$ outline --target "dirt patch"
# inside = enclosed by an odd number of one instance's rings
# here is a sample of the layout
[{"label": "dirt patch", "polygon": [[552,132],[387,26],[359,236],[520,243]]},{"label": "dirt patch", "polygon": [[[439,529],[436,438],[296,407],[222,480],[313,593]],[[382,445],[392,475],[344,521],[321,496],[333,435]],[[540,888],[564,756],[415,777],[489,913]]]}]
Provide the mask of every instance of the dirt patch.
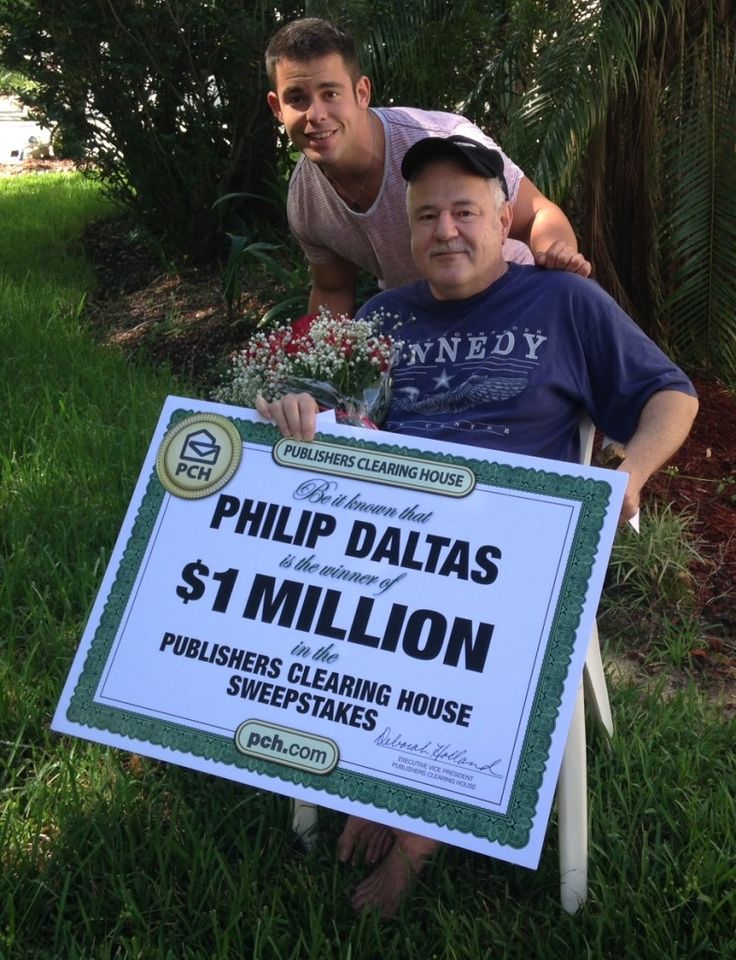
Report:
[{"label": "dirt patch", "polygon": [[[157,363],[165,363],[193,384],[200,396],[206,396],[216,386],[230,354],[246,340],[258,315],[278,296],[272,286],[255,289],[253,282],[243,285],[256,291],[243,301],[235,317],[230,316],[221,294],[221,275],[218,267],[169,273],[141,242],[129,222],[122,219],[91,225],[85,236],[85,248],[97,271],[99,284],[89,301],[87,320],[101,341],[115,345],[131,357],[144,356]],[[736,397],[717,381],[696,379],[701,409],[690,436],[668,468],[653,477],[644,493],[651,499],[672,505],[693,515],[704,563],[696,573],[707,630],[701,645],[692,655],[692,670],[701,687],[724,699],[727,709],[736,709],[736,515]],[[646,671],[647,653],[633,642],[628,655],[636,669]],[[680,679],[683,683],[690,674],[687,670]]]},{"label": "dirt patch", "polygon": [[129,356],[167,365],[174,373],[188,379],[203,397],[216,385],[232,351],[246,340],[264,309],[257,293],[242,298],[239,309],[231,314],[222,295],[221,269],[217,265],[171,273],[140,239],[131,220],[121,218],[90,224],[83,238],[85,250],[97,273],[98,286],[88,299],[87,321],[101,341],[118,347]]},{"label": "dirt patch", "polygon": [[6,177],[24,174],[38,174],[50,172],[74,172],[77,168],[74,161],[54,158],[44,158],[36,159],[30,158],[21,162],[10,164],[0,164],[0,177]]},{"label": "dirt patch", "polygon": [[663,503],[672,503],[677,510],[686,512],[694,518],[694,532],[701,542],[700,552],[704,562],[696,574],[706,631],[701,646],[692,653],[692,666],[702,685],[723,698],[726,709],[736,712],[736,396],[718,381],[695,378],[701,407],[690,435],[669,466],[650,479],[645,491],[646,495]]},{"label": "dirt patch", "polygon": [[[709,544],[712,556],[719,562],[712,574],[711,593],[731,595],[736,581],[736,396],[717,381],[696,379],[700,404],[699,412],[690,435],[669,466],[652,478],[648,485],[649,494],[665,502],[672,502],[695,518],[695,532]],[[733,618],[728,625],[733,628],[736,624]]]}]

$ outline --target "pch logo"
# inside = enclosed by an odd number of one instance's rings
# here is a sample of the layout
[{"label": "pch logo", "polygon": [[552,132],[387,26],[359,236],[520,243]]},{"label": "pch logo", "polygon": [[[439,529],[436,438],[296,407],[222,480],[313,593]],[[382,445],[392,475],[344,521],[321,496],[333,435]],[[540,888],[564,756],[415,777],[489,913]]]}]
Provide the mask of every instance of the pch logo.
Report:
[{"label": "pch logo", "polygon": [[207,496],[224,486],[234,474],[239,464],[242,453],[242,442],[239,432],[232,421],[220,414],[199,414],[184,419],[166,434],[157,455],[156,470],[161,483],[171,494],[188,499],[195,499]]},{"label": "pch logo", "polygon": [[212,468],[216,466],[221,449],[213,433],[206,429],[201,429],[186,436],[184,442],[180,456],[180,462],[175,470],[178,477],[184,472],[190,479],[208,481],[212,475]]}]

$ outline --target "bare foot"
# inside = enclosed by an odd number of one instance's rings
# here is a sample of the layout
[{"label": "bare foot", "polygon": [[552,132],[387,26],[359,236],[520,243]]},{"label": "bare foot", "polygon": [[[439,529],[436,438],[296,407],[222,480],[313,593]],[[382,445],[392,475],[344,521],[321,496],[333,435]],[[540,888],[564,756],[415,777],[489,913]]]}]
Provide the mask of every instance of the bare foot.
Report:
[{"label": "bare foot", "polygon": [[344,829],[338,840],[338,859],[344,863],[356,863],[361,858],[367,863],[374,863],[380,861],[387,855],[394,843],[394,833],[390,828],[378,823],[354,816],[349,816]]},{"label": "bare foot", "polygon": [[402,900],[427,861],[440,845],[438,841],[397,830],[393,846],[383,863],[358,885],[352,897],[352,905],[357,912],[376,910],[384,917],[394,916]]}]

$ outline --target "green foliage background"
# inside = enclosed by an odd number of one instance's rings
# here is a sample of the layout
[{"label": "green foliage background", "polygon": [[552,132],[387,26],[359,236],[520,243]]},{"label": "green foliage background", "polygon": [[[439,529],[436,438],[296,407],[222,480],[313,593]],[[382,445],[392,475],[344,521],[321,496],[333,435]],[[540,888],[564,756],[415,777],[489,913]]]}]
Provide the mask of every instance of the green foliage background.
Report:
[{"label": "green foliage background", "polygon": [[[60,125],[66,147],[84,152],[105,184],[174,250],[200,262],[222,253],[226,229],[233,226],[250,241],[287,229],[276,204],[261,203],[252,196],[281,196],[290,160],[266,106],[261,52],[279,24],[302,14],[327,16],[347,26],[357,38],[379,101],[464,112],[497,139],[536,184],[569,212],[600,282],[689,370],[716,373],[736,385],[736,50],[736,0],[454,0],[419,0],[407,5],[388,0],[318,0],[278,3],[277,9],[263,0],[82,0],[74,5],[55,0],[0,0],[0,65],[28,76],[37,85],[28,98],[44,119]],[[228,193],[250,194],[239,201],[212,205]]]},{"label": "green foliage background", "polygon": [[[261,68],[263,47],[277,27],[274,8],[261,0],[141,0],[81,0],[73,4],[57,0],[0,0],[0,64],[30,77],[36,85],[27,102],[56,132],[65,154],[87,159],[92,175],[98,177],[115,198],[134,211],[143,224],[171,250],[197,262],[210,261],[223,248],[226,207],[211,208],[218,197],[232,191],[262,193],[275,174],[278,158],[275,130],[265,98],[265,80]],[[281,4],[284,15],[295,15],[299,8]],[[244,209],[251,217],[264,211]]]}]

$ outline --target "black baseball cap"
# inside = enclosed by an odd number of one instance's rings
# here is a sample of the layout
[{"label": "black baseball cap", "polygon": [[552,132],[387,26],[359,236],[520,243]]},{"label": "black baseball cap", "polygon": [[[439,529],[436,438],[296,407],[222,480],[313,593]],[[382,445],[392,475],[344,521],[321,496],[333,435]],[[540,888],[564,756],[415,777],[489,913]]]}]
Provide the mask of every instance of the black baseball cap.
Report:
[{"label": "black baseball cap", "polygon": [[471,171],[489,179],[498,179],[508,200],[508,187],[505,179],[503,158],[498,151],[487,147],[479,142],[460,135],[455,135],[448,137],[429,137],[421,139],[411,146],[402,160],[401,171],[404,180],[410,182],[421,167],[431,160],[441,158],[446,158],[458,161]]}]

